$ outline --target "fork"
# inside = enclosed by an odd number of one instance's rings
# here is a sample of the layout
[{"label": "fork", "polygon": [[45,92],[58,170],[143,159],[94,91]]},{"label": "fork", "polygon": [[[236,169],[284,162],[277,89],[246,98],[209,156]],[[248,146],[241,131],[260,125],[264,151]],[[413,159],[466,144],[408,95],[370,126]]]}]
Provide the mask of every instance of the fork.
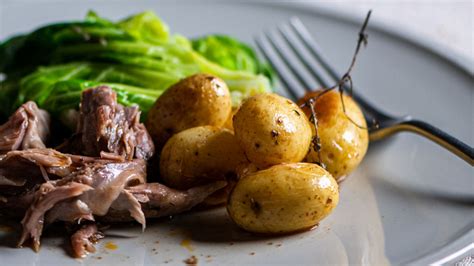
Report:
[{"label": "fork", "polygon": [[[303,91],[310,91],[313,86],[309,79],[299,71],[297,66],[303,66],[307,74],[311,75],[322,87],[329,88],[338,81],[341,77],[330,64],[321,51],[319,46],[299,19],[295,16],[287,23],[278,27],[278,34],[265,33],[255,38],[258,47],[276,71],[282,83],[287,89],[291,97],[297,100]],[[390,115],[376,107],[356,92],[351,90],[352,97],[361,108],[369,128],[370,141],[376,141],[390,136],[396,133],[406,131],[415,133],[429,139],[450,151],[474,167],[474,149],[461,141],[438,128],[420,120],[414,119],[409,116],[397,117]],[[349,89],[347,86],[343,89],[348,93]]]}]

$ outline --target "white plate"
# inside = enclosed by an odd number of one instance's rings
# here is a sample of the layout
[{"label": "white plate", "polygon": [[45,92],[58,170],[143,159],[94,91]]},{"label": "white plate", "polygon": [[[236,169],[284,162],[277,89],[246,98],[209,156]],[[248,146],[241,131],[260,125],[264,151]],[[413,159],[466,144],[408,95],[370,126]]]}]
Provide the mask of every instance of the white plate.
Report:
[{"label": "white plate", "polygon": [[[28,249],[13,249],[15,233],[0,233],[0,265],[70,265],[80,264],[129,265],[184,264],[183,260],[193,255],[197,257],[200,265],[257,264],[375,264],[424,264],[437,261],[467,246],[473,240],[473,168],[436,145],[415,135],[403,134],[382,142],[372,144],[367,157],[360,167],[342,185],[340,203],[335,212],[313,231],[284,237],[270,238],[257,238],[241,231],[231,224],[223,209],[179,216],[170,221],[150,222],[143,235],[137,225],[129,225],[107,231],[109,236],[98,245],[98,251],[84,261],[69,258],[63,247],[68,245],[67,238],[45,236],[41,251],[37,254]],[[230,4],[207,1],[198,4],[188,1],[145,2],[141,1],[105,1],[101,2],[83,1],[2,1],[0,5],[0,38],[32,29],[49,22],[82,18],[91,7],[104,17],[119,18],[147,9],[153,10],[167,22],[172,30],[191,37],[209,33],[226,33],[252,43],[253,36],[295,15],[299,16],[318,40],[329,58],[341,70],[345,69],[352,55],[361,19],[325,13],[303,5],[249,4]],[[419,40],[415,43],[387,28],[373,23],[369,26],[369,46],[361,53],[353,77],[359,92],[393,114],[409,114],[437,125],[473,146],[473,78],[465,66],[472,66],[472,62],[457,60],[444,51],[433,52],[429,43]],[[110,248],[112,242],[118,249]]]}]

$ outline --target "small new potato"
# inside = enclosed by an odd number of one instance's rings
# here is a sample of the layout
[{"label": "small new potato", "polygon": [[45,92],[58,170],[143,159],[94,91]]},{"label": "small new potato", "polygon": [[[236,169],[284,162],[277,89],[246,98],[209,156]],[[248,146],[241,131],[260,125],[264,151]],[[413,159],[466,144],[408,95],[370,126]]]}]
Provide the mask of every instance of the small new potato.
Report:
[{"label": "small new potato", "polygon": [[227,210],[232,220],[240,227],[250,232],[270,234],[276,234],[289,233],[311,228],[333,211],[339,200],[338,184],[330,174],[318,165],[307,163],[278,164],[264,170],[258,171],[241,178],[229,196]]},{"label": "small new potato", "polygon": [[238,144],[234,136],[229,130],[210,126],[202,126],[185,130],[171,137],[164,147],[161,154],[160,161],[160,173],[162,180],[169,186],[178,189],[186,189],[213,181],[218,180],[224,180],[228,177],[233,177],[237,176],[237,169],[242,165],[249,164],[243,151]]},{"label": "small new potato", "polygon": [[[321,160],[326,166],[326,168],[338,181],[351,172],[360,164],[366,153],[368,146],[368,132],[366,122],[362,112],[358,106],[350,96],[343,95],[344,102],[347,115],[355,122],[355,124],[349,120],[344,113],[339,92],[335,91],[331,91],[321,96],[314,104],[314,107],[318,121],[318,133],[321,145]],[[319,159],[317,152],[312,148],[306,157],[305,161],[317,163]],[[316,97],[322,91],[317,91],[306,94],[304,98],[300,99],[299,104],[302,104],[312,97]],[[309,117],[311,112],[309,107],[304,107],[304,112]]]},{"label": "small new potato", "polygon": [[196,74],[180,81],[169,88],[160,96],[148,113],[146,124],[148,131],[152,137],[157,150],[160,150],[171,136],[186,129],[199,126],[210,125],[219,127],[223,126],[230,115],[232,108],[231,99],[228,87],[221,79],[211,75],[205,74]]},{"label": "small new potato", "polygon": [[281,163],[286,163],[299,162],[303,160],[308,151],[311,142],[312,134],[311,128],[308,119],[297,105],[288,99],[272,93],[260,94],[247,99],[241,106],[233,118],[233,124],[235,135],[249,160],[261,169]]}]

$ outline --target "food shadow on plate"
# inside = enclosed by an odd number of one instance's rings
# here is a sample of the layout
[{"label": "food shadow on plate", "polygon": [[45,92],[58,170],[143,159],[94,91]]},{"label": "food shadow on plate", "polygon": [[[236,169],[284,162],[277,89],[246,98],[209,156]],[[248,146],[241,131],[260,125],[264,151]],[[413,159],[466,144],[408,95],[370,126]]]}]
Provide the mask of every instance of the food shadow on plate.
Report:
[{"label": "food shadow on plate", "polygon": [[371,182],[380,184],[378,186],[384,187],[385,189],[393,191],[400,191],[406,196],[417,198],[426,202],[444,202],[449,204],[464,205],[468,207],[474,205],[474,196],[458,195],[456,194],[433,190],[419,188],[414,186],[410,186],[399,182],[394,182],[395,178],[391,177],[382,178],[379,176]]},{"label": "food shadow on plate", "polygon": [[[20,223],[16,220],[4,217],[0,217],[3,219],[0,222],[0,247],[12,248],[16,249],[18,246],[18,241],[22,232]],[[62,248],[68,255],[72,254],[69,237],[70,233],[68,231],[65,227],[56,226],[47,226],[47,230],[45,230],[44,236],[44,242],[49,243],[45,246],[57,246]],[[23,248],[29,249],[29,243],[26,243]]]},{"label": "food shadow on plate", "polygon": [[0,216],[1,220],[0,225],[0,247],[16,248],[18,240],[20,236],[21,228],[19,224],[19,223],[10,220],[5,218],[5,217]]},{"label": "food shadow on plate", "polygon": [[[224,206],[208,209],[204,209],[195,210],[172,217],[166,217],[151,219],[147,219],[147,227],[143,233],[150,235],[156,233],[158,238],[163,238],[167,237],[191,240],[196,242],[215,243],[228,243],[249,242],[280,238],[280,235],[258,235],[247,232],[241,229],[234,224],[227,214]],[[102,230],[105,234],[107,239],[112,238],[120,238],[124,239],[139,238],[142,233],[139,223],[129,222],[127,223],[107,223],[108,227]]]},{"label": "food shadow on plate", "polygon": [[205,211],[193,212],[174,218],[168,223],[182,232],[184,236],[185,236],[191,240],[198,242],[217,243],[231,243],[259,241],[265,240],[269,238],[274,238],[279,236],[258,235],[252,234],[241,229],[234,224],[226,213],[224,208],[217,208]]},{"label": "food shadow on plate", "polygon": [[[405,193],[430,201],[431,200],[442,201],[453,204],[457,204],[471,206],[474,204],[474,196],[463,193],[455,193],[432,187],[419,185],[425,183],[434,182],[428,179],[424,181],[422,180],[418,180],[402,179],[396,176],[392,176],[391,174],[379,174],[382,172],[391,172],[389,171],[383,171],[375,169],[377,173],[376,178],[372,178],[372,182],[376,182],[381,186],[391,190],[402,191]],[[368,154],[363,164],[379,166],[380,156],[387,152],[387,146],[394,145],[400,145],[400,143],[396,143],[402,136],[398,137],[397,136],[387,139],[370,143]]]}]

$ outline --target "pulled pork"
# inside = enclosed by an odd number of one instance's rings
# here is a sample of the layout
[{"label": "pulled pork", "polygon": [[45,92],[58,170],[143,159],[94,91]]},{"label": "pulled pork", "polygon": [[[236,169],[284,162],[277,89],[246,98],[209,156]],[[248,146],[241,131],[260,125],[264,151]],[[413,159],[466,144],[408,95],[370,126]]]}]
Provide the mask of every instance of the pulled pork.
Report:
[{"label": "pulled pork", "polygon": [[45,143],[49,133],[49,114],[38,108],[35,103],[29,102],[21,106],[0,129],[0,214],[9,216],[22,217],[21,223],[23,228],[18,247],[30,241],[34,250],[38,251],[44,226],[60,220],[80,227],[70,238],[74,257],[83,257],[95,250],[93,244],[104,235],[97,229],[96,221],[137,221],[145,229],[147,217],[157,217],[173,215],[186,211],[203,202],[209,195],[226,186],[226,182],[220,181],[182,191],[172,189],[158,183],[146,183],[146,161],[154,154],[154,145],[144,125],[139,122],[140,113],[137,107],[125,107],[117,103],[116,94],[108,87],[103,86],[83,91],[77,132],[57,150],[46,148]]},{"label": "pulled pork", "polygon": [[24,150],[34,148],[45,148],[45,143],[50,131],[50,116],[46,111],[39,109],[34,102],[29,101],[21,106],[9,119],[6,123],[0,126],[0,154],[3,153],[14,150]]},{"label": "pulled pork", "polygon": [[[16,173],[8,173],[15,170],[8,165],[24,164],[23,171],[27,169],[33,174],[28,177],[36,176],[36,189],[27,190],[23,193],[9,194],[0,189],[0,195],[5,199],[0,202],[0,208],[3,213],[25,213],[22,221],[23,231],[18,245],[22,246],[27,240],[32,239],[33,250],[38,250],[43,226],[58,221],[63,221],[73,223],[81,223],[81,221],[93,221],[97,219],[105,221],[128,221],[135,220],[145,228],[146,222],[146,217],[161,217],[180,213],[186,211],[199,204],[212,193],[226,186],[226,182],[221,181],[183,191],[175,190],[158,183],[146,183],[146,164],[144,160],[136,159],[129,161],[105,159],[63,154],[50,149],[35,149],[23,151],[12,151],[3,156],[8,159],[9,164],[0,165],[0,170],[13,177]],[[53,177],[48,180],[42,179],[42,173],[40,169],[44,169],[44,173]],[[75,242],[79,241],[76,234]],[[80,251],[76,256],[82,256]]]},{"label": "pulled pork", "polygon": [[92,253],[96,251],[94,244],[104,237],[102,233],[98,231],[97,225],[94,223],[88,223],[81,226],[81,228],[76,231],[71,237],[71,244],[73,255],[77,258],[81,258],[86,257],[88,253]]},{"label": "pulled pork", "polygon": [[154,154],[154,146],[150,136],[145,127],[140,121],[140,112],[137,106],[125,107],[117,103],[117,97],[115,92],[107,86],[101,86],[96,88],[85,90],[82,95],[78,126],[75,135],[68,141],[59,148],[63,151],[74,154],[78,154],[97,157],[109,153],[115,155],[121,156],[127,160],[135,158],[143,159],[147,160]]}]

